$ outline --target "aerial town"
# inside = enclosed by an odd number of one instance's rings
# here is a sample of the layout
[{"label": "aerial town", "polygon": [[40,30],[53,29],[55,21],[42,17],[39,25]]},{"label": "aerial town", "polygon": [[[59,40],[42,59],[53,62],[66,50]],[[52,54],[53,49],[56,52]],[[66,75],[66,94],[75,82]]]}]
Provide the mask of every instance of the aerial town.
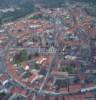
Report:
[{"label": "aerial town", "polygon": [[87,14],[87,13],[84,9],[77,5],[67,8],[52,8],[54,9],[47,8],[43,8],[38,12],[34,13],[31,18],[25,18],[18,20],[6,23],[0,26],[0,65],[2,68],[0,66],[0,100],[96,100],[96,18]]}]

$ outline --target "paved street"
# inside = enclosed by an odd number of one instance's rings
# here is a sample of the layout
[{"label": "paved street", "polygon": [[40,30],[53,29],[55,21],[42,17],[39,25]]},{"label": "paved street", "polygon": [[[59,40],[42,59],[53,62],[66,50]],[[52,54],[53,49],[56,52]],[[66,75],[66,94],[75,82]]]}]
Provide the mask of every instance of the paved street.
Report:
[{"label": "paved street", "polygon": [[0,73],[2,73],[6,72],[6,65],[4,59],[0,57]]}]

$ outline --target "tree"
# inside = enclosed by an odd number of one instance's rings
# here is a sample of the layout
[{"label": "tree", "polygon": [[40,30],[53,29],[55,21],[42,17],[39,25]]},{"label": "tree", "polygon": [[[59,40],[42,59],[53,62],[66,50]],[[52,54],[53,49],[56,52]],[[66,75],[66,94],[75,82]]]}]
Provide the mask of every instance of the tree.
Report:
[{"label": "tree", "polygon": [[66,67],[64,69],[64,67],[60,70],[63,72],[69,72],[67,73],[72,74],[76,72],[74,67],[70,66],[68,66]]},{"label": "tree", "polygon": [[33,55],[36,57],[40,56],[39,55],[39,53],[37,52]]},{"label": "tree", "polygon": [[13,57],[13,63],[16,64],[20,63],[20,56],[21,55],[17,54]]},{"label": "tree", "polygon": [[16,64],[17,64],[24,61],[28,60],[28,54],[26,50],[22,50],[21,52],[20,50],[20,53],[15,55],[13,58],[13,63]]},{"label": "tree", "polygon": [[27,60],[28,58],[28,54],[26,50],[22,50],[20,53],[20,60],[23,61]]},{"label": "tree", "polygon": [[2,18],[0,16],[0,28],[2,24]]},{"label": "tree", "polygon": [[35,69],[38,70],[40,69],[40,66],[37,64],[35,64]]}]

